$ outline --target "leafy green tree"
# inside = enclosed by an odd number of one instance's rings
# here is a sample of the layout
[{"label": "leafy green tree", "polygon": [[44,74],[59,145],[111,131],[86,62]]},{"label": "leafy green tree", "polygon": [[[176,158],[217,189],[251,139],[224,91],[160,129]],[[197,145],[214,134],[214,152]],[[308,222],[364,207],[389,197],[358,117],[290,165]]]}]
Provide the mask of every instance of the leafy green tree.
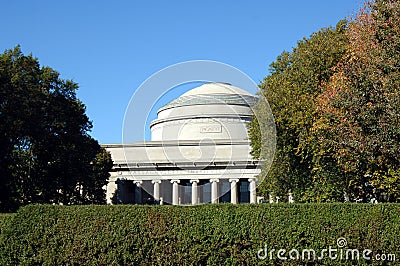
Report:
[{"label": "leafy green tree", "polygon": [[[308,201],[307,190],[313,182],[311,173],[312,158],[311,149],[306,141],[309,130],[318,116],[315,106],[317,97],[321,92],[321,84],[328,81],[335,71],[335,67],[346,51],[347,39],[345,32],[347,21],[340,21],[335,28],[329,28],[323,29],[300,41],[292,52],[283,52],[270,66],[270,73],[260,86],[260,94],[267,99],[271,107],[275,120],[277,135],[277,146],[274,161],[270,170],[261,174],[266,176],[258,191],[263,195],[270,193],[285,199],[289,191],[293,191],[296,201]],[[249,134],[254,156],[258,158],[261,145],[261,139],[256,119],[249,126]],[[261,115],[265,115],[261,109]]]},{"label": "leafy green tree", "polygon": [[[277,154],[270,172],[263,172],[267,177],[264,184],[264,191],[273,192],[281,196],[291,190],[298,201],[313,201],[322,202],[347,200],[361,202],[368,202],[372,200],[395,202],[400,202],[400,101],[400,2],[393,0],[376,0],[368,2],[355,18],[346,23],[340,22],[335,29],[325,29],[300,42],[292,53],[284,52],[271,66],[271,73],[261,85],[261,94],[268,99],[275,116],[278,136]],[[250,126],[250,136],[253,148],[253,155],[258,157],[261,144],[256,119]]]},{"label": "leafy green tree", "polygon": [[77,84],[69,80],[60,79],[59,74],[49,67],[40,67],[38,60],[30,56],[26,56],[21,53],[20,48],[16,47],[12,50],[6,50],[0,57],[0,143],[1,147],[0,160],[0,205],[1,211],[13,210],[19,206],[30,203],[61,203],[65,204],[88,203],[99,203],[104,202],[105,198],[103,187],[106,183],[112,164],[110,155],[100,148],[98,142],[88,135],[92,125],[85,113],[85,106],[76,96]]}]

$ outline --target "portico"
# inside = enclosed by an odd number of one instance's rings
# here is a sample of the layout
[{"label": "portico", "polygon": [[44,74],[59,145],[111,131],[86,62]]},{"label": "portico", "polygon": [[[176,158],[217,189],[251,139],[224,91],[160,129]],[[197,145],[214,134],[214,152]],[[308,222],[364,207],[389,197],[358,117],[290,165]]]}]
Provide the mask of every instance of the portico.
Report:
[{"label": "portico", "polygon": [[[245,192],[249,186],[245,180],[239,182],[239,179],[218,179],[204,180],[201,185],[199,180],[190,180],[190,186],[180,185],[181,180],[177,179],[172,180],[142,181],[140,183],[128,180],[121,180],[117,182],[119,186],[125,186],[125,192],[125,199],[120,201],[119,203],[128,204],[160,203],[160,199],[168,198],[172,199],[171,205],[186,205],[190,204],[194,205],[202,203],[216,203],[229,202],[233,204],[244,203],[254,203],[252,200],[252,193]],[[148,183],[153,185],[153,196],[148,194],[144,195],[143,193],[144,189],[142,185]],[[132,182],[134,190],[130,193],[126,191],[129,187],[126,183]],[[220,182],[227,182],[230,186],[229,190],[220,185]],[[202,188],[207,186],[212,190],[204,189]],[[240,186],[244,186],[244,191],[240,190]],[[129,193],[132,197],[129,199],[126,198]],[[185,190],[189,187],[189,195]],[[172,185],[172,191],[167,187]],[[162,190],[163,193],[160,192],[160,187],[163,186]],[[208,197],[212,201],[207,201]]]},{"label": "portico", "polygon": [[131,203],[138,204],[149,203],[174,205],[229,202],[235,204],[256,202],[256,188],[257,176],[260,172],[259,162],[251,157],[246,125],[251,119],[251,107],[255,101],[255,97],[245,91],[231,85],[223,83],[207,83],[186,93],[159,109],[157,118],[150,124],[151,132],[151,141],[128,144],[107,144],[101,145],[110,152],[115,163],[107,187],[107,203]]}]

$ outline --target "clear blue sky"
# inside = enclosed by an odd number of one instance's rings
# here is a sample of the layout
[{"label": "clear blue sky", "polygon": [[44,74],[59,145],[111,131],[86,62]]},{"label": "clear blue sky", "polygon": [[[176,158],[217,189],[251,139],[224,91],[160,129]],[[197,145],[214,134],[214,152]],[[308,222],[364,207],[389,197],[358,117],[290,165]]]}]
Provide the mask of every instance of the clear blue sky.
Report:
[{"label": "clear blue sky", "polygon": [[[93,122],[92,136],[102,143],[121,143],[122,125],[125,109],[135,89],[151,75],[169,65],[189,60],[210,60],[219,61],[233,66],[244,72],[257,82],[261,81],[268,73],[269,65],[283,50],[290,50],[295,46],[297,41],[324,27],[336,24],[340,19],[354,15],[362,4],[364,0],[330,0],[234,1],[230,0],[174,1],[92,1],[16,0],[10,1],[2,0],[0,22],[0,52],[20,44],[23,52],[38,57],[41,64],[49,66],[60,72],[63,78],[75,80],[79,85],[78,97],[87,105],[87,114]],[[147,115],[148,110],[143,110],[143,115]],[[142,131],[143,126],[139,126],[137,131]]]}]

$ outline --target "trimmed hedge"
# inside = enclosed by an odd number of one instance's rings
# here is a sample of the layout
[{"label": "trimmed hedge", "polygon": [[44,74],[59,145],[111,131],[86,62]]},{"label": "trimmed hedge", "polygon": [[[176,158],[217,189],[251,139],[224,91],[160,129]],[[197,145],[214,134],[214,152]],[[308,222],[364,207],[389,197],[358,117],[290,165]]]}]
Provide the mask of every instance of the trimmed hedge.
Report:
[{"label": "trimmed hedge", "polygon": [[[399,249],[400,245],[400,205],[392,204],[253,204],[243,205],[219,204],[215,205],[183,206],[149,206],[127,205],[103,206],[68,206],[32,205],[20,208],[15,215],[7,216],[6,223],[1,222],[0,257],[0,265],[38,265],[231,265],[306,265],[385,265],[397,262],[356,260],[331,260],[327,255],[321,260],[278,260],[277,255],[278,249],[292,250],[315,249],[318,257],[323,248],[337,248],[337,238],[344,237],[347,241],[347,248],[363,250],[371,249],[374,254],[380,253],[384,254],[393,253],[400,259]],[[269,253],[272,248],[276,249],[272,260],[268,257],[262,260],[257,257],[257,252],[266,245]]]},{"label": "trimmed hedge", "polygon": [[0,236],[2,232],[6,227],[7,229],[8,223],[11,219],[13,214],[11,213],[0,213]]}]

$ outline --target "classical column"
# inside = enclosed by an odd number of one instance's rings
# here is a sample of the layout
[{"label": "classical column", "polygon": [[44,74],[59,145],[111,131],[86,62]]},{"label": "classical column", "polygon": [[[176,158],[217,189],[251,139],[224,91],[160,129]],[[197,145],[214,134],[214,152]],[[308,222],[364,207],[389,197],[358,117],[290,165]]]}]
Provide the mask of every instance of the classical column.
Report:
[{"label": "classical column", "polygon": [[210,179],[211,187],[211,203],[218,203],[218,185],[219,179]]},{"label": "classical column", "polygon": [[256,203],[256,180],[255,178],[252,178],[248,179],[249,183],[250,199],[250,203]]},{"label": "classical column", "polygon": [[190,180],[191,185],[192,184],[191,198],[191,202],[194,206],[194,204],[198,204],[199,203],[198,200],[198,186],[199,180],[197,179],[193,180]]},{"label": "classical column", "polygon": [[135,193],[135,203],[138,204],[142,204],[142,185],[143,181],[139,180],[134,180],[136,181],[133,181],[136,186]]},{"label": "classical column", "polygon": [[229,181],[231,184],[231,203],[233,204],[237,204],[238,202],[237,185],[237,184],[239,181],[239,179],[229,179]]},{"label": "classical column", "polygon": [[160,186],[161,180],[152,180],[153,186],[153,192],[154,202],[155,200],[158,204],[160,201]]},{"label": "classical column", "polygon": [[173,180],[169,181],[173,184],[172,193],[172,205],[178,205],[179,203],[179,186],[180,180]]}]

